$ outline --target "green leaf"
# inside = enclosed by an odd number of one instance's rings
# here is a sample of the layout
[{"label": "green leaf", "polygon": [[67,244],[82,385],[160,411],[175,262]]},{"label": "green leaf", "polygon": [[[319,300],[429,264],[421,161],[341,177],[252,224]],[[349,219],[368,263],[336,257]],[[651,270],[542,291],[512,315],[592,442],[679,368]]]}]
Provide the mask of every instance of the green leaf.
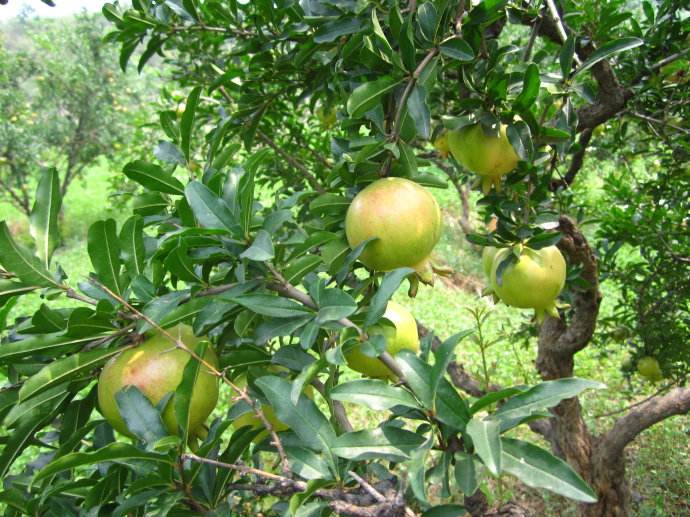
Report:
[{"label": "green leaf", "polygon": [[101,283],[118,295],[122,294],[124,287],[120,274],[120,244],[117,236],[115,219],[108,219],[104,221],[97,221],[91,225],[88,231],[87,242],[87,247],[90,258],[96,274]]},{"label": "green leaf", "polygon": [[642,39],[634,37],[624,37],[607,43],[603,45],[591,54],[574,73],[573,76],[580,74],[582,72],[587,70],[599,62],[615,54],[641,46],[644,42]]},{"label": "green leaf", "polygon": [[4,479],[12,465],[31,442],[36,432],[53,419],[59,408],[57,408],[52,412],[44,412],[37,409],[30,418],[25,418],[22,422],[10,435],[4,445],[0,459],[0,479]]},{"label": "green leaf", "polygon": [[49,265],[51,256],[59,241],[58,217],[62,202],[62,197],[60,191],[59,176],[56,168],[50,168],[43,171],[39,180],[36,192],[36,198],[30,216],[30,232],[36,244],[36,253],[47,269]]},{"label": "green leaf", "polygon": [[362,379],[348,382],[338,385],[331,392],[332,399],[348,402],[365,405],[374,410],[387,410],[397,406],[403,406],[418,409],[422,409],[420,405],[409,392],[402,388],[391,386],[385,381],[369,379]]},{"label": "green leaf", "polygon": [[188,163],[190,159],[190,145],[196,111],[201,92],[201,87],[195,87],[190,93],[187,99],[184,112],[182,116],[180,125],[181,149]]},{"label": "green leaf", "polygon": [[161,161],[172,164],[182,165],[186,164],[184,156],[178,147],[173,143],[167,140],[163,140],[158,142],[154,150],[154,156]]},{"label": "green leaf", "polygon": [[144,237],[143,233],[144,221],[140,215],[135,215],[126,220],[120,232],[120,246],[122,250],[122,257],[126,268],[131,278],[143,274],[146,254],[144,243]]},{"label": "green leaf", "polygon": [[446,372],[447,367],[455,357],[455,348],[464,338],[473,333],[473,330],[469,329],[457,333],[445,340],[438,349],[434,352],[435,360],[433,367],[431,368],[430,383],[432,400],[435,400],[438,387]]},{"label": "green leaf", "polygon": [[[50,404],[51,409],[60,405],[70,394],[65,383],[46,391],[39,395],[25,402],[14,405],[4,418],[3,425],[9,428],[13,427],[15,423],[21,420],[28,415],[32,415],[39,406]],[[44,411],[46,414],[48,411]]]},{"label": "green leaf", "polygon": [[78,467],[97,464],[107,462],[111,462],[126,465],[131,461],[139,460],[172,465],[171,459],[166,455],[159,454],[142,450],[132,445],[118,442],[114,442],[94,452],[77,452],[68,454],[57,459],[51,462],[38,472],[34,478],[34,482],[47,478],[63,471],[72,469]]},{"label": "green leaf", "polygon": [[577,475],[568,464],[545,450],[530,443],[515,439],[502,438],[502,448],[503,470],[514,475],[528,486],[535,488],[542,488],[577,501],[588,503],[593,503],[597,501],[596,495],[584,480]]},{"label": "green leaf", "polygon": [[285,451],[289,461],[292,472],[303,478],[311,480],[325,479],[328,480],[332,479],[332,475],[329,469],[328,465],[323,456],[303,447],[285,445]]},{"label": "green leaf", "polygon": [[317,301],[318,307],[317,323],[321,323],[338,320],[346,317],[354,313],[357,309],[357,304],[353,297],[340,289],[334,288],[324,290],[323,293]]},{"label": "green leaf", "polygon": [[325,367],[327,363],[325,358],[321,357],[304,368],[296,378],[292,382],[291,394],[290,394],[292,403],[297,404],[305,385],[309,385]]},{"label": "green leaf", "polygon": [[474,418],[467,423],[466,432],[472,440],[476,452],[490,472],[496,476],[501,472],[502,466],[502,449],[500,435],[500,427],[499,422],[492,420],[481,420]]},{"label": "green leaf", "polygon": [[434,41],[435,34],[438,21],[438,14],[435,5],[431,2],[425,2],[418,8],[417,17],[422,34],[425,39],[430,42]]},{"label": "green leaf", "polygon": [[420,446],[425,441],[424,437],[412,432],[393,426],[385,426],[371,430],[367,430],[345,433],[336,438],[332,447],[333,453],[340,457],[355,461],[363,461],[371,459],[386,459],[392,461],[403,461],[409,459],[409,454]]},{"label": "green leaf", "polygon": [[353,91],[347,102],[347,111],[352,118],[358,118],[376,106],[384,95],[389,92],[399,84],[400,80],[388,76],[384,76],[374,81],[362,84]]},{"label": "green leaf", "polygon": [[328,420],[320,411],[314,402],[305,396],[301,396],[297,404],[293,403],[291,399],[291,386],[289,382],[282,378],[275,376],[265,376],[256,380],[256,385],[264,394],[273,408],[279,420],[283,422],[291,428],[308,448],[330,454],[331,446],[335,439],[335,433]]},{"label": "green leaf", "polygon": [[[193,390],[199,376],[207,368],[192,355],[186,363],[181,380],[175,391],[174,402],[174,409],[177,421],[181,431],[181,443],[186,445],[190,431],[197,431],[189,428]],[[198,357],[205,357],[207,348],[210,346],[208,341],[202,340],[196,346],[194,350]]]},{"label": "green leaf", "polygon": [[458,517],[466,514],[467,510],[463,506],[456,504],[445,504],[441,505],[438,505],[431,508],[423,513],[421,517]]},{"label": "green leaf", "polygon": [[4,305],[10,298],[14,298],[31,292],[38,288],[35,286],[25,285],[25,284],[7,279],[0,279],[0,307]]},{"label": "green leaf", "polygon": [[165,172],[160,166],[140,160],[129,163],[123,167],[123,173],[130,179],[153,191],[176,195],[184,195],[184,188],[183,184],[169,173]]},{"label": "green leaf", "polygon": [[432,409],[432,392],[430,379],[431,373],[431,368],[418,357],[410,351],[404,350],[395,356],[396,361],[403,374],[406,381],[412,390],[426,408]]},{"label": "green leaf", "polygon": [[237,296],[230,299],[232,301],[247,308],[253,312],[266,316],[278,318],[288,318],[298,316],[302,316],[310,314],[309,309],[290,299],[284,298],[278,296],[263,294],[249,294]]},{"label": "green leaf", "polygon": [[188,254],[185,246],[181,243],[167,256],[164,263],[168,270],[178,278],[183,281],[188,282],[201,282],[202,280],[194,269],[194,265]]},{"label": "green leaf", "polygon": [[534,414],[555,406],[562,400],[576,396],[586,389],[603,389],[605,385],[598,382],[575,378],[564,378],[543,382],[520,394],[515,396],[502,405],[490,418],[499,420],[504,425],[508,426]]},{"label": "green leaf", "polygon": [[402,281],[408,276],[414,272],[414,269],[406,267],[396,269],[385,274],[383,279],[379,288],[373,296],[365,318],[364,327],[367,328],[376,323],[384,315],[388,302],[392,296],[398,289]]},{"label": "green leaf", "polygon": [[44,356],[55,356],[65,352],[76,350],[95,338],[91,336],[84,338],[73,338],[62,335],[50,335],[46,334],[13,342],[5,343],[0,345],[0,363],[9,364],[23,357],[31,355]]},{"label": "green leaf", "polygon": [[79,376],[85,377],[111,357],[118,354],[121,350],[116,348],[109,348],[81,352],[51,363],[45,366],[37,373],[26,380],[19,391],[18,401],[22,402],[48,389]]},{"label": "green leaf", "polygon": [[266,261],[271,260],[276,256],[270,234],[262,229],[257,232],[253,241],[250,247],[240,254],[240,258],[245,258],[254,261]]},{"label": "green leaf", "polygon": [[511,387],[496,391],[490,392],[480,398],[471,406],[470,411],[471,414],[475,414],[481,410],[499,401],[517,394],[524,392],[527,388],[519,386]]},{"label": "green leaf", "polygon": [[536,64],[530,64],[525,71],[523,82],[523,87],[521,92],[514,102],[514,108],[519,111],[522,110],[529,110],[534,103],[538,96],[541,82],[540,80],[539,69]]},{"label": "green leaf", "polygon": [[474,458],[470,455],[464,452],[455,452],[455,478],[458,488],[462,491],[465,496],[470,496],[475,493],[478,487]]},{"label": "green leaf", "polygon": [[80,307],[73,310],[69,318],[67,325],[67,331],[65,335],[76,338],[80,338],[89,336],[93,337],[100,334],[110,332],[117,330],[110,321],[110,317],[104,313],[97,312],[85,307]]},{"label": "green leaf", "polygon": [[413,89],[408,99],[407,106],[408,111],[414,121],[417,133],[422,139],[429,139],[431,132],[431,127],[430,112],[426,102],[426,93],[424,89],[421,85],[416,85]]},{"label": "green leaf", "polygon": [[168,435],[162,420],[160,412],[137,387],[133,386],[126,386],[115,393],[115,398],[118,409],[129,431],[138,438],[149,446]]},{"label": "green leaf", "polygon": [[294,285],[298,284],[307,274],[315,270],[323,263],[323,259],[318,255],[305,255],[294,260],[284,268],[283,275],[288,282]]},{"label": "green leaf", "polygon": [[571,33],[563,44],[559,56],[559,61],[563,79],[567,78],[570,74],[574,57],[576,42],[575,36]]},{"label": "green leaf", "polygon": [[24,248],[18,245],[14,240],[5,221],[0,221],[0,263],[7,271],[15,274],[20,280],[28,285],[40,287],[55,287],[59,285],[46,268],[43,263]]},{"label": "green leaf", "polygon": [[460,37],[451,37],[442,42],[439,49],[441,54],[461,62],[469,62],[475,59],[474,51],[471,46]]},{"label": "green leaf", "polygon": [[316,216],[341,214],[346,212],[352,200],[340,195],[330,193],[326,193],[319,196],[310,202],[309,207],[311,213]]},{"label": "green leaf", "polygon": [[239,223],[232,212],[223,199],[218,196],[205,185],[197,181],[191,181],[185,188],[185,196],[199,224],[205,228],[226,229],[231,233],[239,235],[240,229]]},{"label": "green leaf", "polygon": [[320,25],[314,36],[314,42],[318,44],[325,43],[329,43],[334,41],[342,36],[355,33],[360,31],[362,27],[360,20],[355,17],[344,18],[325,23]]}]

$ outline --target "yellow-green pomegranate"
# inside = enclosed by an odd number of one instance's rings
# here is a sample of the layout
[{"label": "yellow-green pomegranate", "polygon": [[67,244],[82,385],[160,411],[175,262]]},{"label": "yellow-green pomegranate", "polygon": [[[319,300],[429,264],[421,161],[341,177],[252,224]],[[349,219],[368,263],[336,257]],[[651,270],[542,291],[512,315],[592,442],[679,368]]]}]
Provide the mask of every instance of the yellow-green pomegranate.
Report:
[{"label": "yellow-green pomegranate", "polygon": [[637,364],[637,369],[639,374],[650,382],[655,383],[661,381],[663,378],[663,374],[658,360],[651,356],[647,356],[640,359]]},{"label": "yellow-green pomegranate", "polygon": [[[417,325],[412,313],[401,305],[393,301],[389,301],[384,316],[394,324],[394,328],[389,325],[375,325],[368,329],[368,335],[384,335],[386,339],[386,350],[393,356],[403,350],[409,350],[415,353],[419,352],[420,346]],[[348,364],[352,369],[372,378],[387,378],[392,380],[396,378],[392,371],[377,358],[368,356],[361,351],[361,345],[357,345],[345,355]],[[354,335],[349,329],[344,335],[348,337]]]},{"label": "yellow-green pomegranate", "polygon": [[[104,366],[98,381],[98,403],[101,412],[114,429],[123,434],[132,437],[120,413],[115,396],[117,392],[128,386],[136,386],[155,407],[168,393],[174,393],[181,381],[184,369],[191,357],[186,351],[176,348],[173,342],[164,334],[157,334],[135,348],[126,350],[112,359]],[[202,365],[192,392],[189,422],[190,436],[197,436],[204,433],[203,424],[216,405],[219,391],[217,377]],[[166,331],[183,342],[192,350],[201,339],[194,336],[192,329],[185,325],[178,325]],[[178,425],[174,410],[174,394],[162,414],[163,423],[170,434],[178,434]],[[219,360],[214,351],[208,346],[203,359],[216,368]]]},{"label": "yellow-green pomegranate", "polygon": [[441,231],[441,213],[435,198],[422,186],[410,180],[392,177],[378,180],[369,185],[356,195],[348,209],[345,221],[346,236],[350,247],[354,248],[365,240],[376,237],[376,241],[371,242],[358,259],[369,268],[382,271],[387,271],[402,267],[410,267],[421,270],[425,268],[428,257],[439,239]]},{"label": "yellow-green pomegranate", "polygon": [[482,253],[482,262],[483,270],[487,279],[490,280],[491,276],[491,272],[493,267],[493,262],[496,255],[498,251],[498,248],[488,246],[483,248]]},{"label": "yellow-green pomegranate", "polygon": [[493,186],[499,191],[501,177],[512,171],[517,165],[519,159],[507,137],[505,125],[501,125],[498,136],[486,135],[480,123],[449,132],[448,141],[450,151],[458,162],[468,169],[482,177],[482,190],[487,194]]},{"label": "yellow-green pomegranate", "polygon": [[491,286],[494,292],[502,301],[508,305],[520,308],[531,308],[535,309],[538,321],[543,321],[545,312],[557,318],[556,301],[565,283],[566,273],[566,263],[561,253],[555,245],[535,250],[525,247],[522,252],[517,262],[510,265],[503,271],[501,285],[497,281],[497,270],[502,261],[513,251],[507,248],[499,250],[494,257],[491,273]]}]

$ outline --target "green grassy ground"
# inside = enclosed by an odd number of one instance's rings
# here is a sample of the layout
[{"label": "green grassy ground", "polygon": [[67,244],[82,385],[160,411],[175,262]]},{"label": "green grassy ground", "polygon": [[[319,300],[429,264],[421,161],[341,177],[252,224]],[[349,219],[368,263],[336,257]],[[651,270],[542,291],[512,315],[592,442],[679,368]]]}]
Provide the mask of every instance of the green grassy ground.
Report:
[{"label": "green grassy ground", "polygon": [[[483,329],[487,340],[497,342],[486,352],[492,382],[507,385],[537,382],[534,366],[536,346],[533,340],[526,345],[514,337],[516,330],[532,316],[527,312],[493,304],[488,298],[476,295],[483,283],[479,254],[465,240],[455,219],[460,209],[458,199],[453,189],[434,191],[442,207],[445,220],[445,231],[433,257],[437,262],[451,265],[457,273],[453,281],[438,281],[434,287],[421,287],[416,299],[408,299],[404,292],[396,293],[396,299],[410,308],[421,321],[443,338],[473,325],[472,310],[484,309],[490,312]],[[636,516],[671,516],[690,515],[690,452],[687,448],[689,419],[677,417],[666,421],[643,433],[628,450],[628,473],[637,501]],[[120,223],[126,218],[126,212],[110,209],[108,176],[115,173],[102,164],[93,168],[72,186],[64,202],[64,218],[62,222],[64,245],[56,252],[55,259],[68,274],[72,286],[88,275],[90,269],[85,240],[89,225],[97,220],[112,217]],[[621,347],[605,350],[589,346],[577,356],[576,375],[605,382],[607,389],[585,394],[583,402],[588,422],[595,433],[603,432],[612,424],[613,418],[600,415],[618,410],[652,393],[653,388],[634,379],[635,400],[620,394],[632,392],[618,369],[626,352]],[[525,489],[507,478],[500,487],[504,499],[514,498],[531,507],[539,515],[574,516],[575,506],[564,499]],[[479,377],[482,373],[481,357],[476,346],[468,340],[458,349],[458,359]],[[0,203],[0,219],[6,219],[17,236],[28,233],[28,225],[23,215],[6,203]],[[42,300],[35,298],[24,301],[14,309],[10,317],[15,317],[39,306]],[[605,284],[602,313],[610,313],[615,295]],[[363,426],[368,422],[367,414],[358,408],[352,419]],[[491,481],[488,489],[495,497],[499,492],[495,482]],[[532,439],[537,439],[528,431],[521,431]]]}]

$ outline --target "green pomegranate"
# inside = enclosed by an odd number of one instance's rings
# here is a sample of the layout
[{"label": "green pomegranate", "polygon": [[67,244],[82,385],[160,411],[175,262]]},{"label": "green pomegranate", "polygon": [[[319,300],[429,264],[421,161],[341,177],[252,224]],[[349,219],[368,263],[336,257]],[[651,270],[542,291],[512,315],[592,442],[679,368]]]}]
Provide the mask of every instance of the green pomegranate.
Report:
[{"label": "green pomegranate", "polygon": [[378,180],[369,185],[356,195],[348,209],[345,221],[346,237],[351,248],[370,238],[379,238],[369,244],[359,258],[361,262],[371,269],[387,271],[402,267],[410,267],[420,270],[424,270],[430,254],[439,239],[441,231],[441,213],[435,198],[423,187],[413,181],[402,178],[391,177]]},{"label": "green pomegranate", "polygon": [[[186,351],[177,348],[168,337],[162,334],[157,334],[135,348],[126,350],[109,361],[104,367],[100,375],[98,385],[98,403],[101,412],[114,429],[125,435],[133,437],[120,414],[116,401],[116,393],[127,386],[136,386],[155,406],[169,393],[174,393],[182,379],[184,369],[191,357]],[[202,365],[192,392],[189,427],[191,436],[197,436],[204,433],[203,424],[216,405],[219,391],[217,378]],[[190,326],[178,325],[166,331],[181,341],[192,350],[201,339],[195,337]],[[178,434],[178,425],[174,410],[174,394],[161,415],[166,428],[170,434]],[[218,367],[218,359],[214,351],[208,347],[203,358],[214,367]]]},{"label": "green pomegranate", "polygon": [[[394,324],[394,328],[388,325],[374,325],[367,332],[371,335],[384,335],[386,339],[386,350],[393,356],[403,350],[409,350],[415,353],[419,352],[420,346],[416,322],[412,314],[403,306],[390,300],[383,316]],[[360,349],[360,345],[358,345],[346,354],[347,363],[352,369],[372,378],[387,378],[392,380],[396,378],[392,371],[377,358],[366,355]],[[347,330],[345,336],[352,336],[352,330]]]},{"label": "green pomegranate", "polygon": [[554,245],[536,250],[524,247],[517,262],[510,265],[503,271],[501,285],[497,283],[496,273],[500,264],[513,251],[507,248],[499,250],[494,257],[491,275],[491,286],[494,292],[502,301],[508,305],[520,308],[535,308],[538,322],[543,321],[545,312],[557,318],[556,301],[565,283],[566,273],[566,263],[560,251]]},{"label": "green pomegranate", "polygon": [[483,270],[485,274],[486,278],[490,280],[491,276],[491,272],[493,267],[493,262],[496,255],[499,249],[491,246],[483,247],[482,254],[482,262]]},{"label": "green pomegranate", "polygon": [[505,124],[500,126],[499,136],[486,135],[481,124],[475,124],[461,129],[449,132],[448,142],[450,150],[456,160],[468,169],[482,177],[482,189],[485,194],[491,190],[492,186],[499,190],[501,177],[512,171],[517,165],[519,159],[507,137]]},{"label": "green pomegranate", "polygon": [[638,361],[637,366],[638,373],[647,380],[653,383],[660,382],[663,378],[663,374],[658,360],[650,356],[645,356]]}]

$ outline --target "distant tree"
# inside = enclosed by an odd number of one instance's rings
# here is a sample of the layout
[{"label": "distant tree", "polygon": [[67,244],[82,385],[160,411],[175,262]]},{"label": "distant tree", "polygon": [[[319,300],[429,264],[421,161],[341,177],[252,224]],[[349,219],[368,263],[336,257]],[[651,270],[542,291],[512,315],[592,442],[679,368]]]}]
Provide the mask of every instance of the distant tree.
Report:
[{"label": "distant tree", "polygon": [[60,175],[60,192],[64,195],[72,181],[100,156],[115,160],[142,144],[131,145],[132,127],[144,119],[135,83],[119,72],[115,49],[103,39],[105,33],[102,19],[82,15],[67,21],[24,21],[11,32],[22,41],[0,41],[0,110],[3,114],[0,124],[0,184],[3,196],[27,215],[31,208],[30,192],[42,167],[56,167]]}]

